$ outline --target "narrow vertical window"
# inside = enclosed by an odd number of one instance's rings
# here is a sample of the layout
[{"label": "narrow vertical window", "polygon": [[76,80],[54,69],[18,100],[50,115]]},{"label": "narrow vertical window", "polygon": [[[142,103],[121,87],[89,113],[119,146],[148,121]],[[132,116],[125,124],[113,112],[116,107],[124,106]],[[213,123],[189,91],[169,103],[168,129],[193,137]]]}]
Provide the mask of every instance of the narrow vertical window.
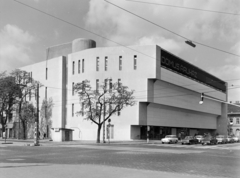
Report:
[{"label": "narrow vertical window", "polygon": [[121,114],[120,110],[119,109],[117,115],[120,116]]},{"label": "narrow vertical window", "polygon": [[75,62],[73,60],[72,67],[72,72],[73,76],[74,74],[75,70],[74,72],[75,66]]},{"label": "narrow vertical window", "polygon": [[239,124],[239,118],[236,118],[236,124]]},{"label": "narrow vertical window", "polygon": [[105,79],[104,82],[104,88],[106,92],[107,89],[107,85],[108,79]]},{"label": "narrow vertical window", "polygon": [[45,87],[45,99],[47,99],[47,87]]},{"label": "narrow vertical window", "polygon": [[134,70],[138,69],[137,68],[137,55],[134,55]]},{"label": "narrow vertical window", "polygon": [[111,135],[111,139],[114,139],[114,125],[111,125],[111,131],[110,129]]},{"label": "narrow vertical window", "polygon": [[121,79],[118,79],[118,93],[120,91],[121,83]]},{"label": "narrow vertical window", "polygon": [[96,60],[96,71],[99,71],[99,57],[97,57]]},{"label": "narrow vertical window", "polygon": [[122,68],[122,56],[119,56],[119,69],[121,72]]},{"label": "narrow vertical window", "polygon": [[112,92],[112,79],[110,79],[109,82],[109,92]]},{"label": "narrow vertical window", "polygon": [[107,71],[108,65],[108,57],[105,57],[105,71]]},{"label": "narrow vertical window", "polygon": [[84,116],[84,103],[82,103],[82,116]]},{"label": "narrow vertical window", "polygon": [[99,79],[97,79],[96,82],[96,92],[99,92]]},{"label": "narrow vertical window", "polygon": [[81,61],[79,59],[78,62],[78,74],[80,74]]},{"label": "narrow vertical window", "polygon": [[83,58],[82,60],[82,73],[84,73],[84,69],[85,65],[84,67],[85,63]]},{"label": "narrow vertical window", "polygon": [[72,117],[74,117],[74,104],[72,104]]},{"label": "narrow vertical window", "polygon": [[45,75],[47,81],[48,77],[48,68],[46,68],[46,77]]},{"label": "narrow vertical window", "polygon": [[31,89],[29,92],[29,101],[31,101]]},{"label": "narrow vertical window", "polygon": [[74,96],[74,81],[72,84],[72,96]]}]

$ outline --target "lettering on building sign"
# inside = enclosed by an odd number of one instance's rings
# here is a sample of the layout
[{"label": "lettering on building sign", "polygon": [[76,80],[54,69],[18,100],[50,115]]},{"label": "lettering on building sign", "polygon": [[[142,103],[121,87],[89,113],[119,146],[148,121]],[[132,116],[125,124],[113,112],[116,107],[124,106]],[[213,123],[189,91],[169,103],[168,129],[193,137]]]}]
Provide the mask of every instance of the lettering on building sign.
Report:
[{"label": "lettering on building sign", "polygon": [[226,92],[226,83],[206,72],[181,59],[171,54],[164,50],[161,50],[161,67],[166,68],[164,69],[170,70],[174,72],[182,75],[192,79],[199,82],[203,83],[212,87],[218,90],[220,90],[224,92]]}]

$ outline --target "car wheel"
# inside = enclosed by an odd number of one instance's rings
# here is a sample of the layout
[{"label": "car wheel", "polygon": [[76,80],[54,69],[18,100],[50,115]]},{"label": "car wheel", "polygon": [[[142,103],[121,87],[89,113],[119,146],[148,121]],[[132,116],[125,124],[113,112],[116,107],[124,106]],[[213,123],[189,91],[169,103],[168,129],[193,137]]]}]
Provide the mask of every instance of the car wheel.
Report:
[{"label": "car wheel", "polygon": [[164,142],[161,143],[164,144]]},{"label": "car wheel", "polygon": [[178,141],[177,139],[175,143],[178,143]]},{"label": "car wheel", "polygon": [[204,145],[203,141],[202,144],[203,145]]},{"label": "car wheel", "polygon": [[181,144],[184,145],[184,143]]}]

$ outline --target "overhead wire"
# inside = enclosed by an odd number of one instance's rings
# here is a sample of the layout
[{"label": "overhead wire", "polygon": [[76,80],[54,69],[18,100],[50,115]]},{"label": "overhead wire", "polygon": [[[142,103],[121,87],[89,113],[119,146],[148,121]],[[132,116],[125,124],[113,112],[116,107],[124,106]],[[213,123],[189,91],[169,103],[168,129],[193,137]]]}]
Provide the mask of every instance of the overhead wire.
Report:
[{"label": "overhead wire", "polygon": [[118,8],[135,16],[156,26],[169,32],[186,40],[188,40],[200,45],[205,47],[210,48],[214,50],[222,52],[228,54],[235,56],[240,57],[240,55],[236,54],[220,49],[219,49],[215,47],[204,44],[190,39],[173,31],[166,28],[157,24],[158,23],[155,23],[143,17],[132,12],[117,5],[106,0],[103,0],[106,2]]},{"label": "overhead wire", "polygon": [[177,6],[173,5],[165,4],[158,3],[148,2],[133,0],[127,0],[125,1],[140,3],[149,4],[168,7],[178,8],[185,9],[194,10],[207,12],[216,13],[224,14],[229,15],[240,15],[240,14],[237,13],[225,12],[213,10],[203,9],[196,8],[183,6]]}]

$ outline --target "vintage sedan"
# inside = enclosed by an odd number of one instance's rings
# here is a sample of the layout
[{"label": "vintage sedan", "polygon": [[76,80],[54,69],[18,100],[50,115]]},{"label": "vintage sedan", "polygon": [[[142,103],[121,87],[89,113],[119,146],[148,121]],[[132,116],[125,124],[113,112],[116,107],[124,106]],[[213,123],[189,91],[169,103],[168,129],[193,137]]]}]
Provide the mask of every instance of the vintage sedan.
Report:
[{"label": "vintage sedan", "polygon": [[210,136],[205,136],[203,140],[202,141],[202,145],[206,145],[211,144],[209,145],[215,144],[215,146],[218,142],[216,138],[212,136],[208,135]]},{"label": "vintage sedan", "polygon": [[218,145],[219,143],[224,144],[228,142],[226,136],[224,135],[219,135],[217,136],[216,137],[216,138],[218,142]]},{"label": "vintage sedan", "polygon": [[178,139],[176,135],[166,135],[165,138],[164,138],[161,140],[162,144],[166,143],[170,143],[168,144],[173,143],[177,143],[178,141]]},{"label": "vintage sedan", "polygon": [[231,137],[233,136],[227,136],[226,139],[227,139],[227,143],[234,143],[235,142],[233,138]]},{"label": "vintage sedan", "polygon": [[190,136],[186,136],[182,141],[182,145],[185,144],[197,144],[198,143],[198,139],[194,138],[196,137]]},{"label": "vintage sedan", "polygon": [[234,142],[240,142],[240,139],[236,136],[231,137],[234,139]]},{"label": "vintage sedan", "polygon": [[203,135],[196,135],[195,137],[198,141],[200,144],[204,138]]}]

